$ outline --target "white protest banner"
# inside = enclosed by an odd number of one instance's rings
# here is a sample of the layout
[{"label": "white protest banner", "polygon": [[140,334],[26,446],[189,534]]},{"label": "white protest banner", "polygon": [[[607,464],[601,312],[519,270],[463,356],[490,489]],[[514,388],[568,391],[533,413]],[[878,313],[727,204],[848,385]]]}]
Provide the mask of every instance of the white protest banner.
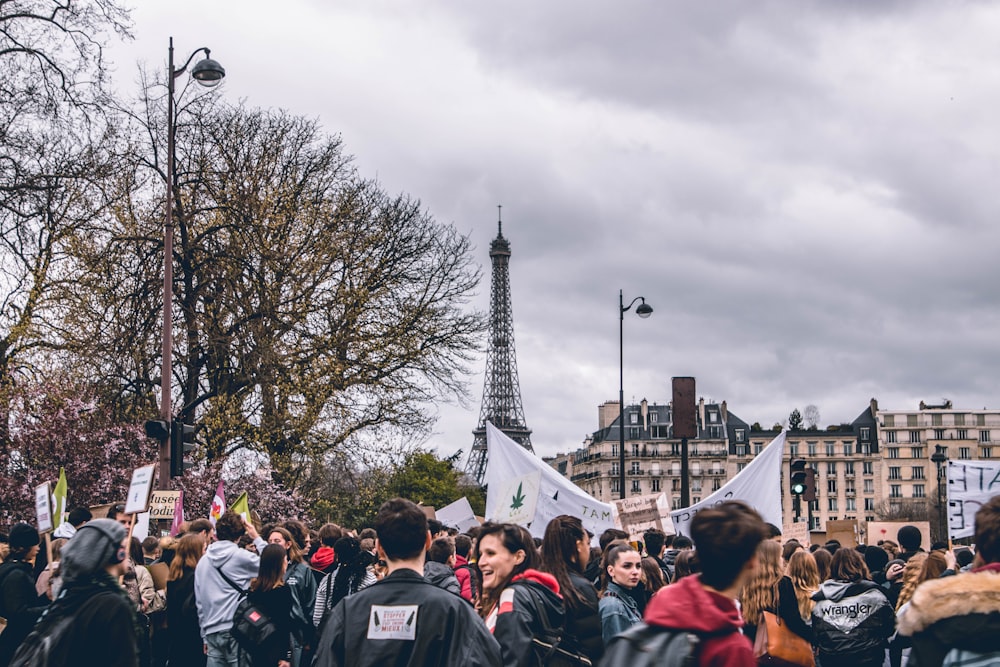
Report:
[{"label": "white protest banner", "polygon": [[491,424],[486,423],[488,454],[486,476],[488,487],[486,507],[486,518],[495,520],[501,510],[501,503],[511,504],[511,500],[503,496],[510,481],[536,471],[540,471],[539,489],[533,520],[527,528],[533,536],[542,537],[549,520],[564,513],[580,518],[585,528],[596,536],[614,525],[611,505],[598,501],[568,480],[539,458],[516,443]]},{"label": "white protest banner", "polygon": [[1000,493],[1000,462],[962,460],[948,461],[947,479],[948,514],[947,518],[949,537],[953,539],[974,536],[974,517],[981,505]]},{"label": "white protest banner", "polygon": [[748,504],[760,513],[764,521],[778,526],[782,526],[781,493],[780,478],[782,460],[785,442],[785,433],[781,432],[774,440],[741,471],[718,490],[700,502],[687,508],[671,512],[671,516],[677,534],[689,535],[689,525],[695,513],[702,508],[714,506],[729,500],[739,500]]},{"label": "white protest banner", "polygon": [[132,532],[132,536],[142,542],[149,534],[149,530],[150,512],[137,514]]},{"label": "white protest banner", "polygon": [[665,493],[631,497],[621,500],[614,500],[613,504],[615,509],[617,525],[630,535],[630,541],[643,540],[642,535],[647,529],[654,528],[672,535],[673,527],[670,518],[669,501]]},{"label": "white protest banner", "polygon": [[50,484],[47,482],[35,487],[35,502],[37,525],[38,531],[42,533],[53,530],[53,522]]},{"label": "white protest banner", "polygon": [[142,513],[148,511],[156,465],[150,464],[133,470],[124,511],[127,514]]},{"label": "white protest banner", "polygon": [[436,511],[437,519],[444,525],[455,528],[461,532],[465,532],[471,528],[480,525],[475,516],[468,498],[463,496],[457,500],[441,509]]}]

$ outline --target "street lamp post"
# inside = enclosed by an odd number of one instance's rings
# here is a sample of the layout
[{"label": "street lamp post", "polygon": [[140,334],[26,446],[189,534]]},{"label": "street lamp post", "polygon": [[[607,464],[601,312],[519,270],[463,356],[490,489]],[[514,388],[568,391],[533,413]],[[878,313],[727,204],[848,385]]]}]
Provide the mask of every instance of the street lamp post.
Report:
[{"label": "street lamp post", "polygon": [[[167,148],[166,181],[166,199],[164,229],[164,273],[160,418],[169,425],[172,420],[171,391],[172,385],[172,317],[173,283],[172,266],[173,244],[173,202],[175,179],[175,131],[174,106],[175,80],[183,74],[196,55],[203,51],[206,56],[191,68],[191,77],[202,86],[211,87],[217,86],[225,75],[225,70],[218,62],[210,58],[210,49],[202,47],[194,51],[180,68],[175,68],[173,40],[170,36],[168,52]],[[160,440],[158,487],[162,490],[169,489],[170,471],[170,441],[168,428],[168,437]]]},{"label": "street lamp post", "polygon": [[937,489],[939,520],[939,540],[948,542],[947,525],[947,518],[943,500],[943,486],[946,482],[945,469],[943,465],[948,461],[947,450],[946,446],[936,444],[934,453],[931,457],[931,461],[935,463],[937,468]]},{"label": "street lamp post", "polygon": [[625,482],[625,466],[624,433],[625,424],[624,415],[623,364],[623,328],[624,314],[630,310],[637,301],[641,301],[634,312],[641,318],[647,318],[653,313],[653,308],[646,303],[644,297],[635,297],[628,306],[624,306],[623,291],[620,290],[619,310],[620,326],[620,383],[619,404],[620,408],[619,429],[620,434],[619,451],[619,499],[626,499]]}]

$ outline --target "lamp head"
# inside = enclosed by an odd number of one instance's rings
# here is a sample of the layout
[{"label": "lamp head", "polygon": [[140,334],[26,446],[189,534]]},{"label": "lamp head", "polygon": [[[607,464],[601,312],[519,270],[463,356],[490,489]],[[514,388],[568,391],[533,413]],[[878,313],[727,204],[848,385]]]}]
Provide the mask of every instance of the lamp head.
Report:
[{"label": "lamp head", "polygon": [[225,76],[225,69],[215,60],[210,58],[210,51],[206,50],[206,57],[195,64],[191,70],[191,77],[197,81],[200,85],[207,87],[213,87],[219,84]]},{"label": "lamp head", "polygon": [[644,301],[636,307],[636,314],[641,318],[647,318],[653,313],[653,308],[649,305]]}]

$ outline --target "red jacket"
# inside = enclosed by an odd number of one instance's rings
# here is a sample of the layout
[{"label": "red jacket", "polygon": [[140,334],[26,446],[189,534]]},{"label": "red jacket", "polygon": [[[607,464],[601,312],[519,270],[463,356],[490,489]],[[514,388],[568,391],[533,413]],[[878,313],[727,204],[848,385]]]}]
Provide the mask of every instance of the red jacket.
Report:
[{"label": "red jacket", "polygon": [[468,565],[468,561],[466,558],[456,554],[454,568],[456,577],[460,585],[461,591],[461,596],[472,603],[471,573],[467,567],[462,567]]},{"label": "red jacket", "polygon": [[756,663],[750,641],[738,631],[743,627],[743,620],[733,600],[703,587],[699,575],[692,575],[662,589],[649,601],[645,613],[645,622],[652,626],[688,630],[702,635],[698,663],[698,667],[754,667]]}]

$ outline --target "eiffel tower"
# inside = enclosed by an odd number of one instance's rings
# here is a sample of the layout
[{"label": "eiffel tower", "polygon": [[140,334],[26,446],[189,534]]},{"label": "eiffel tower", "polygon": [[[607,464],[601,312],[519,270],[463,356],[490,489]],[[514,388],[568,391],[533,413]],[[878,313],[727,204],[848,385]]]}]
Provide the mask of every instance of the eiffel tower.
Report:
[{"label": "eiffel tower", "polygon": [[509,275],[510,242],[502,235],[502,220],[498,220],[498,234],[490,246],[492,274],[489,337],[482,404],[477,428],[473,431],[474,441],[468,464],[467,473],[481,485],[485,483],[487,456],[486,423],[490,423],[527,450],[534,452],[530,440],[531,430],[527,427],[524,416],[517,372]]}]

